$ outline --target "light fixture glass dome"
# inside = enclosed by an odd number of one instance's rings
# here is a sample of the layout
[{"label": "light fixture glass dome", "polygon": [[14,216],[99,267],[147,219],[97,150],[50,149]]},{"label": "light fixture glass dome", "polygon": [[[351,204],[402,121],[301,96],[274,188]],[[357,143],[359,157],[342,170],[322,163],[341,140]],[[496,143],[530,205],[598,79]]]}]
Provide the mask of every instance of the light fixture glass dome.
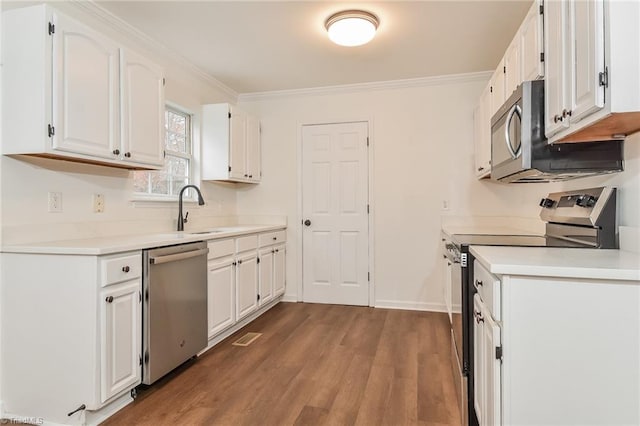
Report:
[{"label": "light fixture glass dome", "polygon": [[337,13],[328,18],[325,24],[325,28],[327,29],[329,38],[335,43],[342,46],[359,46],[367,43],[374,38],[379,23],[376,16],[368,12],[356,10],[349,10]]}]

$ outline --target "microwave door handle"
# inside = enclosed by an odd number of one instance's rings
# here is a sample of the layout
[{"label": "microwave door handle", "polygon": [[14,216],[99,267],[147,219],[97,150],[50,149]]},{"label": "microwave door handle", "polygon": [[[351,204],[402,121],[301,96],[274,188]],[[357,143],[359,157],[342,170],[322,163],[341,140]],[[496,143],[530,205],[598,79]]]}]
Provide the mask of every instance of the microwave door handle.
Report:
[{"label": "microwave door handle", "polygon": [[510,110],[507,116],[505,126],[505,141],[507,148],[513,159],[515,159],[519,157],[521,153],[521,144],[519,145],[517,150],[514,151],[510,138],[510,133],[509,131],[512,118],[513,120],[513,115],[516,113],[521,120],[521,110],[520,106],[516,104]]}]

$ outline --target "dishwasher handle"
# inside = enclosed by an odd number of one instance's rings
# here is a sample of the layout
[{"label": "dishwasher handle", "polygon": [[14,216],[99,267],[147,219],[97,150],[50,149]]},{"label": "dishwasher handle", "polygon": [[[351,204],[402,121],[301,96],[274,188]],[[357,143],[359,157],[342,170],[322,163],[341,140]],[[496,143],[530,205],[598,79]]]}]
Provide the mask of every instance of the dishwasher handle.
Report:
[{"label": "dishwasher handle", "polygon": [[150,264],[160,264],[165,263],[182,260],[190,258],[208,254],[209,249],[207,248],[197,250],[174,254],[155,257],[150,257],[149,260]]}]

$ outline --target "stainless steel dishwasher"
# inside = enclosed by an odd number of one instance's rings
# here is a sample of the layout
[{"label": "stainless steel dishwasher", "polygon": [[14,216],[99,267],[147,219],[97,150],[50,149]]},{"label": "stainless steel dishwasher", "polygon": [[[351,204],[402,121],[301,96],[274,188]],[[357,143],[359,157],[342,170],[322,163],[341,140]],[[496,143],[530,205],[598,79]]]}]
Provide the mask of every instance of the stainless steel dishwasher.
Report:
[{"label": "stainless steel dishwasher", "polygon": [[143,289],[144,293],[143,316],[143,340],[144,358],[142,383],[149,385],[195,355],[207,346],[207,256],[208,250],[206,242],[199,242],[173,246],[143,250]]}]

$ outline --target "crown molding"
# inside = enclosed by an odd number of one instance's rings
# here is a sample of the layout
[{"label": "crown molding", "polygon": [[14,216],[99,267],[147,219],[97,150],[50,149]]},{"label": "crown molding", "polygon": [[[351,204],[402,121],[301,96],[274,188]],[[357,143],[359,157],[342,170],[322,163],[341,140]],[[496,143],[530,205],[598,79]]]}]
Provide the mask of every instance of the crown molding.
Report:
[{"label": "crown molding", "polygon": [[364,91],[397,89],[417,87],[434,86],[457,83],[461,83],[481,81],[487,81],[494,71],[485,71],[469,73],[444,75],[440,76],[395,80],[340,85],[300,89],[260,92],[238,94],[238,101],[255,101],[307,96],[314,96],[360,92]]},{"label": "crown molding", "polygon": [[136,40],[154,53],[175,63],[195,77],[205,83],[215,87],[223,92],[235,100],[238,98],[238,93],[234,90],[192,63],[179,53],[171,49],[97,4],[92,0],[71,0],[67,3],[76,9],[81,11],[99,20],[116,31]]}]

